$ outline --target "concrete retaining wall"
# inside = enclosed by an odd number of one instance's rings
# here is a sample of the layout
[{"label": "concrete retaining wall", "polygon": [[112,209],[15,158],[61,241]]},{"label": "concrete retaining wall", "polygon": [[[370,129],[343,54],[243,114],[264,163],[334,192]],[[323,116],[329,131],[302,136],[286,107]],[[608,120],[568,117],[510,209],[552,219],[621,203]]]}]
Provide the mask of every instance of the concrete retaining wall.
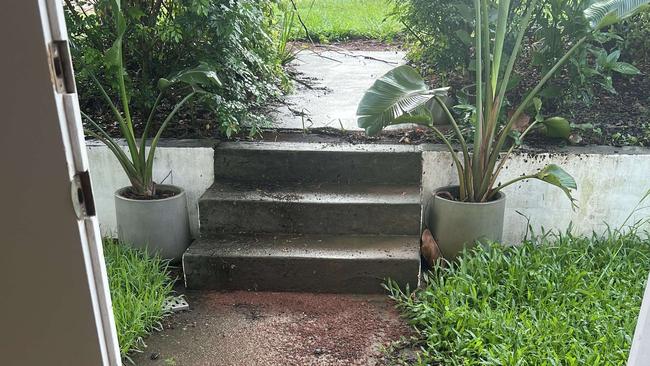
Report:
[{"label": "concrete retaining wall", "polygon": [[[573,148],[561,153],[531,155],[526,153],[514,156],[500,177],[504,181],[522,174],[534,172],[548,163],[558,164],[574,176],[579,186],[575,196],[578,200],[579,209],[572,211],[569,201],[560,189],[538,181],[523,182],[504,189],[507,199],[504,238],[505,242],[514,243],[519,242],[526,232],[526,219],[519,212],[529,218],[536,232],[542,229],[565,230],[572,221],[575,232],[590,234],[592,231],[601,232],[606,229],[606,223],[613,227],[620,225],[650,186],[650,150],[641,148]],[[214,181],[213,142],[176,141],[162,144],[159,148],[156,157],[154,177],[159,182],[170,173],[165,182],[184,187],[187,192],[192,234],[196,237],[198,233],[198,199]],[[116,233],[113,193],[119,188],[128,184],[128,180],[110,151],[102,145],[89,142],[88,153],[99,220],[104,236]],[[441,146],[423,146],[423,202],[428,199],[435,188],[456,183],[456,174],[449,155]],[[640,219],[645,213],[639,213],[633,219]]]},{"label": "concrete retaining wall", "polygon": [[[153,172],[155,181],[160,182],[166,177],[165,183],[177,185],[183,187],[186,191],[191,230],[194,237],[198,237],[198,199],[214,181],[214,150],[211,143],[189,142],[179,141],[172,144],[164,144],[157,148]],[[102,234],[106,236],[116,236],[116,224],[114,200],[113,194],[116,190],[129,184],[128,180],[117,160],[109,149],[99,143],[88,142],[88,155],[93,188],[98,217]]]},{"label": "concrete retaining wall", "polygon": [[[606,228],[606,223],[613,228],[620,226],[646,192],[650,187],[650,150],[638,148],[587,147],[569,149],[565,152],[549,154],[519,154],[509,161],[500,178],[504,182],[523,174],[533,173],[548,164],[553,163],[562,167],[576,179],[578,189],[574,196],[578,201],[579,208],[573,211],[569,201],[560,189],[537,180],[518,183],[504,189],[507,196],[506,212],[504,232],[504,242],[517,243],[524,237],[527,227],[527,220],[523,215],[529,218],[534,230],[539,233],[541,229],[564,230],[572,223],[574,232],[588,234],[592,232],[602,233]],[[423,151],[423,200],[428,199],[435,188],[457,183],[456,173],[449,154],[436,146],[433,151]],[[650,214],[647,210],[634,215],[631,221],[639,219]]]}]

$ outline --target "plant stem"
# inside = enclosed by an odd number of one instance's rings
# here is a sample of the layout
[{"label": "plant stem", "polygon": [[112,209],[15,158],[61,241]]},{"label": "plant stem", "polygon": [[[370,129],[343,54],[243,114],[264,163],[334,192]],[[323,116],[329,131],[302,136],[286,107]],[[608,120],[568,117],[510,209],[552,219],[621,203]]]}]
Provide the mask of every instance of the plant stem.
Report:
[{"label": "plant stem", "polygon": [[[474,0],[475,14],[475,32],[476,84],[476,122],[474,138],[474,143],[472,161],[473,187],[476,183],[476,180],[479,176],[480,160],[479,153],[481,146],[481,142],[483,139],[483,92],[482,87],[483,83],[481,62],[482,64],[482,29],[481,2],[486,0]],[[475,191],[472,187],[471,198],[475,201]]]},{"label": "plant stem", "polygon": [[152,176],[153,160],[156,148],[160,138],[163,132],[171,120],[184,104],[188,102],[197,92],[193,91],[181,100],[174,108],[166,118],[158,130],[149,148],[148,155],[146,161],[146,167],[144,177],[144,181],[145,185],[152,185]]},{"label": "plant stem", "polygon": [[[497,149],[493,150],[493,143],[496,132],[498,119],[509,81],[512,74],[517,57],[521,48],[521,44],[526,33],[533,12],[537,4],[537,0],[532,0],[520,25],[514,47],[507,64],[503,79],[500,84],[498,96],[495,100],[494,112],[491,121],[490,129],[491,135],[488,144],[488,151],[490,155],[485,172],[483,176],[480,190],[482,193],[483,200],[488,195],[493,184],[494,184],[492,175],[500,147]],[[498,152],[495,155],[495,150]]]},{"label": "plant stem", "polygon": [[89,73],[94,83],[99,89],[101,94],[108,104],[116,118],[121,132],[125,139],[127,143],[133,164],[136,170],[140,171],[139,165],[138,152],[137,146],[133,134],[130,134],[127,124],[125,120],[99,81],[93,73],[89,71]]},{"label": "plant stem", "polygon": [[534,174],[530,174],[532,175],[524,175],[514,179],[504,184],[499,186],[492,190],[493,194],[506,187],[519,181],[527,179],[535,178],[537,176]]},{"label": "plant stem", "polygon": [[[470,157],[467,144],[465,139],[455,119],[446,105],[439,96],[434,96],[436,102],[440,105],[450,121],[458,138],[462,148],[464,164],[463,169],[463,173],[466,186],[472,184],[471,175],[471,164]],[[461,192],[461,200],[465,200],[467,193],[465,192]]]},{"label": "plant stem", "polygon": [[[495,181],[496,177],[494,175],[496,163],[502,148],[514,123],[521,115],[525,109],[545,84],[564,63],[569,60],[572,54],[576,52],[583,43],[587,40],[587,36],[584,36],[553,66],[527,96],[515,111],[499,134],[499,138],[497,143],[491,152],[488,166],[486,172],[486,177],[488,177],[487,172],[491,177],[488,181]],[[510,156],[507,154],[499,165],[503,165],[504,161]],[[489,192],[491,187],[489,183],[484,192]]]},{"label": "plant stem", "polygon": [[455,151],[453,147],[449,141],[439,129],[432,125],[428,127],[433,130],[443,142],[446,146],[452,157],[456,166],[459,180],[459,193],[461,200],[466,200],[467,196],[465,189],[468,183],[465,180],[464,173],[468,168],[463,166],[457,156]]},{"label": "plant stem", "polygon": [[160,92],[155,101],[152,107],[144,128],[141,138],[140,145],[139,158],[140,156],[140,162],[142,166],[146,166],[145,155],[146,146],[146,142],[151,123],[157,107],[161,100],[164,92]]}]

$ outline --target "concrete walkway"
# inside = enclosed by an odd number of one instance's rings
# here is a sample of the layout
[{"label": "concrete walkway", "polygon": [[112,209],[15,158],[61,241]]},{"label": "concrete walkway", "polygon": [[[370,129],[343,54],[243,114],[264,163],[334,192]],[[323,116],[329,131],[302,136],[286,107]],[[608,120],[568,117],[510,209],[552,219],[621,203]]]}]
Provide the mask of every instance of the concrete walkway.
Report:
[{"label": "concrete walkway", "polygon": [[328,127],[349,130],[360,130],[356,123],[356,112],[357,106],[365,91],[372,85],[376,78],[384,74],[391,69],[405,62],[405,54],[401,51],[361,51],[335,50],[321,51],[302,50],[291,65],[298,74],[294,93],[285,97],[286,105],[280,106],[272,113],[272,118],[277,121],[275,127],[295,129]]},{"label": "concrete walkway", "polygon": [[148,346],[143,353],[137,354],[133,358],[134,364],[147,366],[160,365],[207,366],[274,365],[385,365],[393,363],[387,361],[383,347],[409,334],[409,329],[399,318],[390,301],[383,295],[364,296],[352,295],[246,292],[218,293],[214,292],[191,292],[186,294],[192,310],[173,315],[164,320],[164,330],[153,334],[145,340]]}]

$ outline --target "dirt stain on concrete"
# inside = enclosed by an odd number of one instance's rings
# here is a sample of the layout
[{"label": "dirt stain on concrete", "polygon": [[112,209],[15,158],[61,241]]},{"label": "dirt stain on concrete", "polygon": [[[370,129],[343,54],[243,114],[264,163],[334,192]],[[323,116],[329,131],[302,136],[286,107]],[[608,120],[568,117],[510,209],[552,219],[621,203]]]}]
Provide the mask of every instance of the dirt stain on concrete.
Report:
[{"label": "dirt stain on concrete", "polygon": [[136,365],[311,365],[385,365],[390,363],[382,350],[390,344],[410,335],[409,327],[400,319],[388,297],[380,295],[355,295],[249,292],[191,292],[186,294],[192,310],[173,315],[163,321],[164,330],[153,334],[145,340],[148,346],[143,352],[132,357]]}]

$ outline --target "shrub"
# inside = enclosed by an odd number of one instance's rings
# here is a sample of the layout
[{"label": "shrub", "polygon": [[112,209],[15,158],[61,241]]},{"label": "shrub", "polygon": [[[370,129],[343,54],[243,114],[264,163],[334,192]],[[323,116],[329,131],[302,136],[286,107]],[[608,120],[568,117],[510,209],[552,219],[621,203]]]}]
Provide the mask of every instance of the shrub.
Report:
[{"label": "shrub", "polygon": [[487,248],[479,247],[465,255],[457,264],[445,269],[437,268],[428,275],[425,287],[411,295],[400,290],[390,281],[388,287],[400,310],[419,334],[421,343],[420,364],[469,365],[620,365],[626,362],[650,264],[650,243],[633,233],[623,235],[595,236],[591,238],[562,235],[549,240],[529,241],[517,247],[492,246]]},{"label": "shrub", "polygon": [[473,42],[470,36],[473,31],[473,17],[472,0],[459,0],[455,1],[441,0],[394,0],[395,8],[395,15],[405,26],[407,30],[405,34],[410,46],[409,58],[435,69],[435,73],[444,76],[448,73],[459,70],[464,73],[467,69],[472,58],[471,51]]},{"label": "shrub", "polygon": [[[271,9],[271,0],[188,0],[182,1],[166,0],[146,2],[135,0],[122,1],[128,30],[124,40],[124,56],[128,73],[131,77],[128,81],[128,89],[136,116],[141,117],[152,105],[157,94],[156,83],[158,79],[203,62],[211,66],[218,74],[223,86],[204,98],[208,98],[208,109],[196,111],[190,116],[199,131],[210,132],[214,119],[223,133],[229,134],[237,131],[239,124],[260,121],[260,116],[249,112],[260,106],[269,98],[277,94],[282,71],[276,59],[276,47],[272,38],[273,24],[268,20]],[[77,77],[82,110],[98,110],[96,117],[107,113],[98,106],[99,94],[83,71],[87,66],[101,71],[105,68],[103,56],[116,37],[110,14],[109,0],[66,2],[66,16],[69,26],[69,33],[74,46],[75,67],[79,70]],[[205,104],[206,100],[196,101],[196,106]],[[196,122],[201,118],[205,119],[203,123]]]},{"label": "shrub", "polygon": [[650,11],[644,11],[620,26],[618,27],[618,31],[626,35],[621,47],[624,54],[630,59],[647,63],[650,58]]},{"label": "shrub", "polygon": [[[444,79],[453,74],[460,74],[466,77],[468,73],[474,69],[473,38],[472,32],[474,12],[472,0],[415,0],[401,1],[395,0],[396,13],[408,29],[410,48],[409,58],[418,63],[423,70]],[[546,73],[569,48],[572,41],[585,35],[588,30],[583,12],[592,2],[588,0],[546,0],[538,2],[530,30],[525,41],[524,61],[515,68],[524,80],[527,74]],[[617,73],[632,75],[639,72],[634,68],[609,68],[598,61],[600,55],[616,55],[618,51],[618,44],[623,38],[612,28],[600,33],[595,39],[573,54],[569,61],[550,83],[549,87],[540,96],[558,101],[565,99],[590,102],[594,94],[594,88],[601,87],[612,94],[616,92],[612,84],[612,74]],[[510,26],[518,24],[517,19],[522,13],[527,1],[513,1],[512,21]],[[506,38],[506,48],[511,47],[514,41]],[[511,35],[516,33],[516,29],[510,28],[507,33]],[[492,1],[492,10],[496,13],[496,1]],[[513,80],[514,88],[519,80]]]},{"label": "shrub", "polygon": [[104,252],[110,289],[111,297],[121,353],[123,357],[128,357],[128,352],[140,350],[144,345],[143,337],[153,330],[159,328],[161,319],[164,315],[163,304],[171,297],[172,283],[167,271],[167,262],[157,257],[150,258],[142,252],[122,244],[112,239],[104,239]]}]

